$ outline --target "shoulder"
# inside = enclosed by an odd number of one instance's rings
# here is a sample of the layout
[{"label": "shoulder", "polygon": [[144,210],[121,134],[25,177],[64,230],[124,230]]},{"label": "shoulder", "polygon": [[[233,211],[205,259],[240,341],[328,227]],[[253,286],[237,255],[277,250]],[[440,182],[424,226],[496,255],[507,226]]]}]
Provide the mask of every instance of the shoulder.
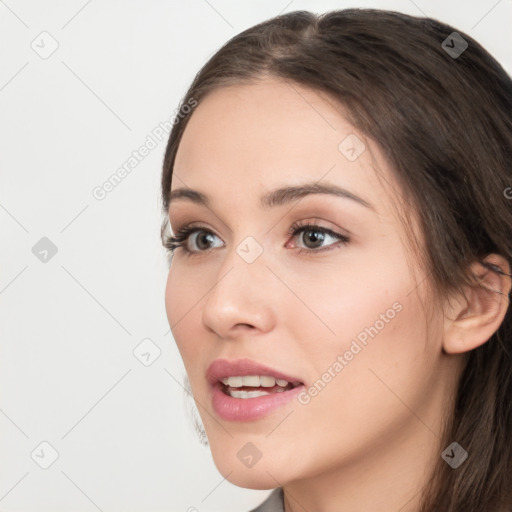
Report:
[{"label": "shoulder", "polygon": [[270,495],[266,498],[264,502],[260,504],[257,508],[253,509],[248,512],[284,512],[284,502],[282,486],[278,488],[274,489]]}]

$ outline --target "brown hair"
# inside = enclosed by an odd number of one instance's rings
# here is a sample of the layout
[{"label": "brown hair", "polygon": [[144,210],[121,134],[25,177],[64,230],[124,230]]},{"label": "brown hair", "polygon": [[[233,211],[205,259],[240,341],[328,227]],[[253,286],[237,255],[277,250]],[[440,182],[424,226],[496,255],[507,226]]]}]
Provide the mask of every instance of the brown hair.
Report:
[{"label": "brown hair", "polygon": [[[225,85],[251,83],[268,76],[280,78],[327,93],[342,105],[356,127],[377,142],[384,151],[406,193],[407,200],[418,214],[425,239],[424,261],[437,291],[445,293],[475,284],[474,276],[468,274],[468,265],[494,252],[512,261],[512,214],[510,196],[512,153],[512,81],[497,61],[473,39],[463,32],[457,32],[469,46],[459,55],[450,54],[448,48],[454,48],[455,29],[434,19],[414,17],[395,12],[369,9],[347,9],[318,15],[304,11],[291,12],[256,25],[235,36],[210,58],[196,76],[182,102],[200,101],[211,91]],[[468,458],[458,469],[452,469],[440,458],[422,502],[422,512],[501,512],[512,508],[512,313],[510,307],[500,327],[487,343],[469,352],[443,438],[443,448],[455,440],[470,454]],[[167,215],[174,162],[178,146],[189,119],[188,115],[180,118],[171,131],[165,155],[161,182],[164,219],[162,234],[168,225]],[[483,262],[493,271],[503,273],[503,269]]]}]

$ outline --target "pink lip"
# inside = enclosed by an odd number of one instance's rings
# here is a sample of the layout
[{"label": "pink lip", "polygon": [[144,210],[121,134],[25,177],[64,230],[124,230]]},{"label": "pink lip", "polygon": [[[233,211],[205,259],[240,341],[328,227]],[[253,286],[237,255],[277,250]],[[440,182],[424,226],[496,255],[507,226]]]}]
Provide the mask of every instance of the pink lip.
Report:
[{"label": "pink lip", "polygon": [[272,376],[278,379],[282,379],[292,383],[302,384],[302,381],[296,377],[290,376],[249,359],[240,359],[232,361],[225,359],[216,359],[208,368],[206,374],[207,379],[212,385],[226,377],[235,376],[245,376],[249,375],[268,376]]},{"label": "pink lip", "polygon": [[[304,385],[298,378],[287,375],[255,362],[247,359],[232,361],[224,359],[218,359],[211,364],[207,371],[207,379],[211,385],[212,396],[211,403],[214,410],[222,419],[229,421],[253,421],[266,415],[289,402],[304,389]],[[223,385],[220,381],[224,378],[231,376],[245,376],[248,375],[272,376],[278,379],[282,379],[295,384],[300,384],[290,390],[254,398],[244,399],[231,397],[223,392]]]}]

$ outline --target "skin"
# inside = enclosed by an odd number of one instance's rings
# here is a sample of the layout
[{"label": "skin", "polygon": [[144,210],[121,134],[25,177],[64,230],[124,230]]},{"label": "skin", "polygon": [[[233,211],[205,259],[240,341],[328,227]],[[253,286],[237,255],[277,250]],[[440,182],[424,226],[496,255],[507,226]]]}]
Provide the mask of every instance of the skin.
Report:
[{"label": "skin", "polygon": [[[166,289],[166,311],[206,431],[216,467],[232,484],[253,489],[284,487],[286,510],[411,512],[418,510],[419,494],[443,449],[440,437],[462,367],[464,353],[486,341],[504,317],[507,301],[479,308],[480,295],[470,294],[479,316],[468,317],[466,303],[454,297],[449,304],[432,304],[430,282],[421,264],[412,257],[395,205],[401,202],[401,191],[379,147],[359,133],[324,94],[268,77],[259,83],[223,87],[209,94],[192,114],[178,150],[171,189],[189,187],[210,196],[208,208],[183,199],[170,202],[169,217],[173,232],[188,223],[199,223],[213,232],[209,247],[196,234],[189,237],[188,248],[202,253],[187,256],[181,247],[174,252]],[[395,302],[402,308],[306,406],[295,400],[255,422],[226,422],[215,414],[205,374],[210,363],[218,358],[249,358],[299,378],[309,388],[350,348],[353,338],[378,321]],[[339,185],[373,205],[370,209],[353,200],[315,193],[285,205],[262,209],[258,198],[272,189],[311,181]],[[309,242],[308,233],[287,234],[294,221],[311,222],[349,236],[346,246],[329,235],[316,244]],[[337,147],[350,134],[356,134],[367,148],[355,161],[349,161]],[[254,237],[264,250],[250,265],[235,250],[248,235]],[[252,442],[263,456],[249,469],[236,456],[245,443]],[[493,287],[505,290],[511,285],[491,276]],[[413,211],[408,217],[419,234]],[[313,247],[308,254],[297,251]],[[491,261],[504,264],[497,256]]]}]

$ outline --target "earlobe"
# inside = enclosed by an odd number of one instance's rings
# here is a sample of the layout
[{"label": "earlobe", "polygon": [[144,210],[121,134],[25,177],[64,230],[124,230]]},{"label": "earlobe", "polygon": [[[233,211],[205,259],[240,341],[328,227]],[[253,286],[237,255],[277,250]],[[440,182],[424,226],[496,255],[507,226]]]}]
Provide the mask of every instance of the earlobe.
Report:
[{"label": "earlobe", "polygon": [[504,257],[492,253],[481,262],[474,262],[468,270],[476,276],[476,282],[473,286],[465,288],[463,294],[451,298],[446,302],[443,343],[444,353],[457,354],[470,351],[486,343],[498,329],[506,315],[509,305],[509,295],[512,285],[510,265]]}]

